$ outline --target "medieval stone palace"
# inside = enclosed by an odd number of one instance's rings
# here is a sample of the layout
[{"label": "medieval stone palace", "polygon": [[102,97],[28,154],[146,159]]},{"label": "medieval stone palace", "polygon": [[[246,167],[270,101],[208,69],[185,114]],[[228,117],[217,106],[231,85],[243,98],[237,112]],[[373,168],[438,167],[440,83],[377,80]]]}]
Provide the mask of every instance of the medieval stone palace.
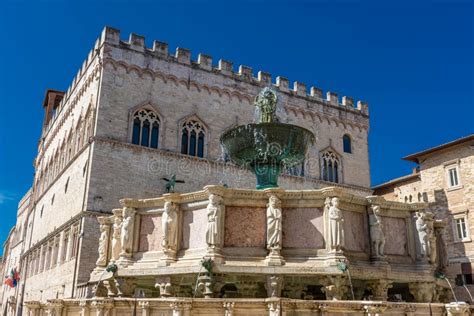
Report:
[{"label": "medieval stone palace", "polygon": [[[35,174],[32,186],[19,204],[17,222],[4,245],[3,275],[15,268],[21,276],[15,288],[2,285],[2,315],[149,315],[328,315],[350,313],[376,315],[383,313],[394,315],[469,315],[465,286],[472,291],[471,264],[474,260],[470,234],[474,231],[472,215],[474,196],[473,135],[454,145],[409,156],[422,167],[411,175],[371,189],[368,149],[369,112],[368,103],[313,87],[278,76],[274,81],[269,73],[242,65],[235,67],[232,62],[202,54],[192,61],[189,49],[178,48],[171,55],[165,42],[154,41],[152,47],[146,47],[144,37],[132,33],[125,42],[117,30],[106,26],[66,91],[47,90],[43,101],[44,123],[34,164]],[[276,94],[278,123],[301,126],[316,136],[302,161],[282,170],[278,188],[256,190],[253,172],[235,164],[219,141],[221,135],[237,127],[254,121],[256,96],[267,86]],[[436,155],[430,165],[445,166],[437,173],[424,177],[427,155]],[[457,204],[453,214],[450,199],[453,194]],[[447,149],[461,149],[442,158]]]}]

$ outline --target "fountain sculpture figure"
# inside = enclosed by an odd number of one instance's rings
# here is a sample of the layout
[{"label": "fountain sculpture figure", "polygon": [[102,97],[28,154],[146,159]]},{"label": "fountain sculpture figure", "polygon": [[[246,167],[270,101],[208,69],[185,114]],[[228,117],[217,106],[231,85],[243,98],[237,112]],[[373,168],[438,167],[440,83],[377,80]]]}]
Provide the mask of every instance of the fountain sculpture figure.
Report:
[{"label": "fountain sculpture figure", "polygon": [[258,123],[237,126],[223,134],[220,139],[221,144],[232,162],[240,166],[250,169],[256,175],[257,181],[256,189],[261,189],[278,187],[278,178],[281,172],[285,168],[290,168],[303,162],[308,148],[314,141],[314,136],[312,132],[302,127],[278,122],[276,114],[277,104],[278,99],[276,92],[269,88],[265,88],[256,96],[254,104],[259,109],[259,118]]}]

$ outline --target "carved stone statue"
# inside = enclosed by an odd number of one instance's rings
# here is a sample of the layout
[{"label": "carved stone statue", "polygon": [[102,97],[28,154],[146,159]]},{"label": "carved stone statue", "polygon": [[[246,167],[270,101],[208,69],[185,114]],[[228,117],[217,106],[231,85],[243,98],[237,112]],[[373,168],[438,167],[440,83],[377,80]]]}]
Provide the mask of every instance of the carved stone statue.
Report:
[{"label": "carved stone statue", "polygon": [[281,249],[282,235],[282,217],[281,202],[279,198],[275,195],[271,195],[269,199],[269,203],[267,205],[267,247],[272,253],[277,251]]},{"label": "carved stone statue", "polygon": [[116,261],[119,259],[121,248],[121,242],[120,238],[121,234],[121,227],[122,219],[121,214],[118,214],[118,212],[114,211],[114,220],[113,225],[112,242],[111,261]]},{"label": "carved stone statue", "polygon": [[446,245],[443,234],[444,228],[440,227],[436,227],[435,230],[437,254],[437,258],[438,270],[439,272],[446,273],[446,271],[448,264],[448,256],[447,252]]},{"label": "carved stone statue", "polygon": [[416,213],[416,227],[418,234],[420,245],[420,254],[422,258],[427,257],[431,263],[436,262],[436,238],[434,234],[433,219],[433,214],[425,211],[420,211]]},{"label": "carved stone statue", "polygon": [[221,242],[221,237],[220,239],[221,231],[220,223],[222,215],[222,197],[218,195],[214,194],[210,194],[209,199],[209,203],[207,207],[207,214],[208,220],[206,234],[206,242],[208,246],[212,248],[219,247]]},{"label": "carved stone statue", "polygon": [[372,208],[372,214],[370,214],[369,218],[370,232],[372,248],[372,252],[374,257],[384,257],[384,246],[386,241],[385,236],[383,230],[383,225],[382,220],[380,215],[381,209],[379,205],[374,205],[370,208]]},{"label": "carved stone statue", "polygon": [[259,123],[267,123],[276,122],[277,120],[275,113],[276,112],[277,98],[276,92],[270,88],[266,87],[266,88],[262,89],[260,93],[256,97],[254,102],[255,106],[259,108],[260,114]]},{"label": "carved stone statue", "polygon": [[344,221],[342,212],[339,208],[340,199],[336,197],[331,198],[327,198],[325,204],[327,208],[329,221],[329,244],[332,251],[340,251],[344,243],[344,236],[343,221]]},{"label": "carved stone statue", "polygon": [[100,217],[98,218],[100,225],[100,232],[99,245],[98,249],[99,255],[97,262],[96,260],[96,265],[99,266],[106,266],[107,264],[107,259],[109,240],[109,235],[110,227],[108,223],[106,222],[106,218],[104,217]]},{"label": "carved stone statue", "polygon": [[135,210],[129,207],[123,207],[123,217],[121,227],[121,251],[120,255],[131,255],[132,251],[133,229],[133,225]]},{"label": "carved stone statue", "polygon": [[170,201],[166,201],[164,205],[164,211],[162,217],[162,222],[163,236],[162,246],[165,251],[177,251],[177,224],[178,216],[176,204]]}]

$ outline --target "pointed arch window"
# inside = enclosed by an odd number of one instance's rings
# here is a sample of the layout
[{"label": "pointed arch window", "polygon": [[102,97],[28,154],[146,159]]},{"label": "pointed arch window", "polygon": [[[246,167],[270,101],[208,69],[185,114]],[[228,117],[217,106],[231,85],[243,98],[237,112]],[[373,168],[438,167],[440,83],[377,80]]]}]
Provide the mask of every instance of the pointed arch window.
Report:
[{"label": "pointed arch window", "polygon": [[132,143],[134,144],[152,148],[158,148],[159,132],[160,124],[160,120],[157,114],[153,111],[149,109],[144,108],[136,111],[133,116],[132,131]]},{"label": "pointed arch window", "polygon": [[338,156],[334,152],[330,151],[324,151],[321,156],[321,178],[325,181],[339,183],[341,178],[341,164]]},{"label": "pointed arch window", "polygon": [[343,151],[346,153],[352,153],[352,149],[351,138],[348,134],[345,134],[343,137]]},{"label": "pointed arch window", "polygon": [[181,146],[181,153],[186,154],[191,156],[204,157],[205,143],[205,135],[206,131],[202,123],[194,119],[192,119],[183,123],[182,127]]}]

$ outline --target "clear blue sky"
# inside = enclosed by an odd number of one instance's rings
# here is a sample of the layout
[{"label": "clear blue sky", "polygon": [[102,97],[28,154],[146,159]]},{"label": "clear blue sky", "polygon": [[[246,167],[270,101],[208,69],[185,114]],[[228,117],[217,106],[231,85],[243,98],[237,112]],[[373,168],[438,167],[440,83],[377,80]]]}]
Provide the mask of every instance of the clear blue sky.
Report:
[{"label": "clear blue sky", "polygon": [[272,4],[268,1],[232,3],[204,1],[188,1],[179,5],[141,1],[128,4],[124,1],[114,2],[82,1],[76,5],[71,2],[43,1],[35,4],[24,1],[5,1],[0,4],[0,147],[0,242],[4,241],[15,220],[16,204],[31,185],[34,171],[32,165],[35,156],[43,118],[41,103],[47,88],[66,90],[105,24],[121,29],[124,40],[131,31],[143,35],[150,47],[154,39],[168,42],[172,51],[177,46],[192,49],[194,59],[200,51],[212,55],[215,61],[221,58],[253,67],[254,71],[262,70],[270,72],[274,78],[279,75],[319,87],[369,102],[371,118],[370,137],[370,152],[372,183],[376,184],[409,173],[412,166],[400,157],[472,133],[474,124],[473,79],[473,2],[444,1],[409,3],[394,2],[375,5],[356,1],[279,1]]}]

